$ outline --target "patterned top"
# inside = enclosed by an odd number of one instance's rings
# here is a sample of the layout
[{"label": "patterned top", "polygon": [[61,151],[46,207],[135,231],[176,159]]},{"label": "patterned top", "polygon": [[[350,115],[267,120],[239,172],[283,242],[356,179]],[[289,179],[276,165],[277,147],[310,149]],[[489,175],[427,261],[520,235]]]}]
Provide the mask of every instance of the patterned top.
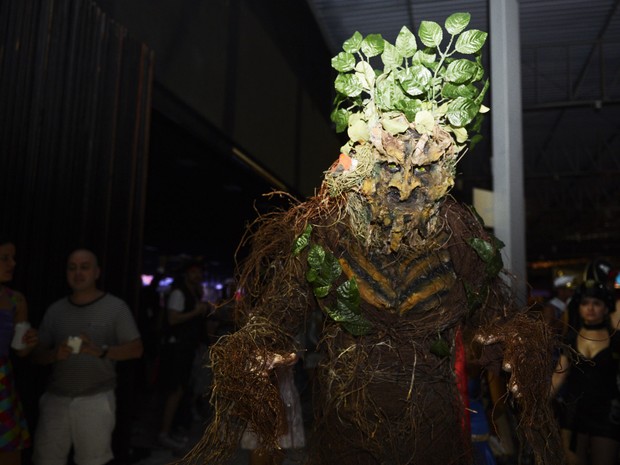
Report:
[{"label": "patterned top", "polygon": [[30,436],[25,418],[22,409],[21,403],[15,388],[12,365],[9,357],[10,345],[13,333],[13,323],[17,302],[15,293],[9,289],[4,287],[13,306],[8,309],[0,309],[0,451],[6,452],[23,449],[30,447]]},{"label": "patterned top", "polygon": [[7,309],[0,309],[0,357],[5,357],[9,355],[10,346],[13,335],[14,327],[14,316],[17,303],[17,298],[15,293],[9,289],[5,287],[8,299],[12,304],[11,308]]}]

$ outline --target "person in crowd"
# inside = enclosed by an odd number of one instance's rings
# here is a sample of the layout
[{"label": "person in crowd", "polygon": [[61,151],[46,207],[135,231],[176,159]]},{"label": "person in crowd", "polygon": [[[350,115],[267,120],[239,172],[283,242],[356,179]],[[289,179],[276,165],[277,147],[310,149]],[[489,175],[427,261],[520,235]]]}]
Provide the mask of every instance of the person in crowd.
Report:
[{"label": "person in crowd", "polygon": [[116,371],[114,362],[140,358],[143,352],[141,337],[130,309],[124,301],[99,289],[97,283],[100,273],[97,257],[91,250],[79,249],[72,252],[68,258],[66,274],[71,293],[53,304],[47,309],[39,329],[39,344],[32,355],[35,363],[52,366],[49,382],[40,400],[40,411],[38,425],[35,433],[33,460],[36,465],[52,465],[65,464],[73,446],[73,460],[78,465],[102,465],[113,459],[112,436],[116,420],[115,403]]},{"label": "person in crowd", "polygon": [[608,288],[614,292],[615,306],[615,311],[612,310],[611,317],[611,324],[613,329],[620,329],[620,302],[620,298],[618,298],[618,293],[614,291],[617,277],[620,271],[612,265],[612,263],[602,258],[597,258],[589,262],[584,273],[584,279],[595,279],[595,280],[606,284]]},{"label": "person in crowd", "polygon": [[571,275],[562,275],[554,278],[553,285],[555,296],[546,302],[542,310],[544,319],[556,335],[566,335],[568,323],[567,305],[573,295],[575,288],[575,277]]},{"label": "person in crowd", "polygon": [[160,290],[160,283],[164,275],[164,271],[163,267],[159,267],[148,285],[141,287],[140,302],[140,309],[136,318],[139,330],[142,336],[144,348],[144,355],[142,359],[144,370],[144,386],[145,390],[150,390],[155,387],[157,378],[163,326],[164,313],[163,294]]},{"label": "person in crowd", "polygon": [[217,323],[215,331],[215,340],[219,339],[221,336],[233,333],[236,329],[234,307],[237,300],[241,298],[241,291],[237,289],[236,282],[232,277],[225,280],[222,291],[222,295],[215,304],[215,308],[212,317]]},{"label": "person in crowd", "polygon": [[609,288],[602,283],[592,280],[586,280],[579,288],[574,297],[577,301],[580,323],[577,328],[571,328],[567,336],[567,348],[561,355],[552,380],[552,394],[560,393],[560,387],[564,386],[560,422],[563,442],[569,465],[576,465],[612,465],[616,464],[620,443],[620,420],[614,407],[618,405],[620,397],[616,379],[618,372],[618,362],[620,354],[620,335],[610,329],[610,314],[613,309],[613,296]]},{"label": "person in crowd", "polygon": [[[19,397],[15,387],[14,375],[10,358],[10,351],[12,347],[20,358],[25,356],[36,346],[38,339],[37,331],[29,327],[27,302],[21,293],[10,288],[6,284],[12,281],[16,264],[15,260],[16,248],[13,242],[0,235],[0,465],[20,465],[22,450],[30,446],[30,434]],[[25,332],[19,331],[20,327],[25,328]]]},{"label": "person in crowd", "polygon": [[[190,391],[190,381],[194,359],[201,342],[206,336],[206,316],[211,307],[207,302],[203,302],[203,268],[201,263],[197,261],[192,261],[185,265],[181,278],[176,280],[167,301],[166,307],[168,330],[161,351],[161,359],[160,380],[166,394],[166,398],[158,440],[161,445],[173,449],[181,449],[185,447],[188,439],[174,428],[175,419],[184,396],[193,397]],[[185,415],[191,415],[191,410]]]},{"label": "person in crowd", "polygon": [[[596,258],[589,261],[586,265],[582,274],[581,282],[594,281],[603,284],[610,290],[613,296],[615,273],[610,262],[602,258]],[[567,316],[568,326],[574,328],[578,328],[580,324],[581,320],[579,313],[579,303],[580,299],[578,294],[581,288],[579,287],[575,289],[575,294],[571,300],[569,300],[567,307]],[[610,307],[610,323],[612,328],[616,329],[620,328],[620,312],[617,312],[613,309],[620,309],[620,305],[616,303]]]}]

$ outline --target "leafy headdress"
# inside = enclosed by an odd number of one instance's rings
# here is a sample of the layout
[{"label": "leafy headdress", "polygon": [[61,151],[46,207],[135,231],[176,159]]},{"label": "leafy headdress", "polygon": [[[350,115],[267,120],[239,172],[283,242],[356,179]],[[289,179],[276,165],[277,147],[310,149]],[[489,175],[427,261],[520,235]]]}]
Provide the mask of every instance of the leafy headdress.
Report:
[{"label": "leafy headdress", "polygon": [[[359,189],[362,180],[370,175],[376,162],[396,162],[413,152],[406,140],[423,137],[431,141],[448,137],[450,147],[442,149],[441,157],[447,154],[445,163],[451,164],[453,175],[458,155],[478,140],[483,115],[488,109],[481,103],[488,88],[488,80],[484,80],[481,52],[488,33],[474,29],[466,30],[470,20],[470,13],[454,13],[445,20],[446,39],[443,28],[436,22],[422,20],[418,32],[420,46],[413,33],[405,26],[399,33],[393,46],[378,33],[364,37],[358,32],[343,43],[343,51],[332,59],[332,65],[338,72],[335,82],[336,93],[335,106],[331,116],[338,132],[347,131],[350,140],[342,147],[340,159],[326,174],[325,180],[331,195]],[[419,152],[419,166],[432,162]],[[379,61],[384,69],[372,66]]]}]

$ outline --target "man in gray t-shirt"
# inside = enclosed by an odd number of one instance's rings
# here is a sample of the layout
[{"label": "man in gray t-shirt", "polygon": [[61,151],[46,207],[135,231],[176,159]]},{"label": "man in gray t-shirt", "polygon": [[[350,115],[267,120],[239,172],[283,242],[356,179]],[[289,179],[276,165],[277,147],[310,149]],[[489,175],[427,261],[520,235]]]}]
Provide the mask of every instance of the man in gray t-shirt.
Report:
[{"label": "man in gray t-shirt", "polygon": [[74,460],[77,465],[102,465],[112,460],[111,438],[115,423],[115,402],[114,389],[116,385],[115,361],[140,358],[143,350],[141,339],[131,312],[125,302],[98,289],[96,282],[100,274],[96,256],[90,250],[80,249],[70,254],[67,265],[67,280],[72,291],[70,295],[52,304],[47,311],[39,328],[39,344],[33,355],[34,362],[45,365],[53,364],[50,380],[45,392],[40,401],[40,415],[35,436],[33,460],[36,465],[65,465],[70,451],[74,446]]}]

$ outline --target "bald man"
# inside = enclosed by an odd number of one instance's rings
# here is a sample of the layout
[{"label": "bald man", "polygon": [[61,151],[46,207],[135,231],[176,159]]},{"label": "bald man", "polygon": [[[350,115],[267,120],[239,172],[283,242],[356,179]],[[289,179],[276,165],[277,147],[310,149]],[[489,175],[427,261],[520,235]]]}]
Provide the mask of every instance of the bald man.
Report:
[{"label": "bald man", "polygon": [[40,415],[35,436],[33,460],[36,465],[66,465],[72,445],[74,449],[74,462],[78,465],[103,465],[113,459],[111,440],[115,424],[115,400],[116,375],[115,362],[141,357],[143,349],[140,335],[130,310],[124,301],[99,289],[96,284],[100,274],[97,258],[91,250],[79,249],[70,254],[67,263],[67,281],[71,290],[70,295],[59,300],[48,308],[39,329],[39,344],[33,355],[34,362],[44,365],[52,365],[52,372],[45,392],[40,400]]}]

